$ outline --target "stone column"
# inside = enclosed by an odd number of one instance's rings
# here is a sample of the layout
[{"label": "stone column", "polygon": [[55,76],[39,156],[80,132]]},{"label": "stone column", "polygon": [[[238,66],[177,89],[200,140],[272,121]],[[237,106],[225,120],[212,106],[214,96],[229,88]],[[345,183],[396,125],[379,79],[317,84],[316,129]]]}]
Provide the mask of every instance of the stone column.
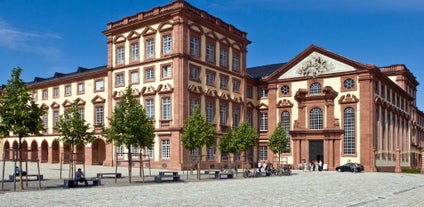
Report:
[{"label": "stone column", "polygon": [[395,173],[401,173],[400,160],[400,149],[398,146],[395,153],[396,159]]}]

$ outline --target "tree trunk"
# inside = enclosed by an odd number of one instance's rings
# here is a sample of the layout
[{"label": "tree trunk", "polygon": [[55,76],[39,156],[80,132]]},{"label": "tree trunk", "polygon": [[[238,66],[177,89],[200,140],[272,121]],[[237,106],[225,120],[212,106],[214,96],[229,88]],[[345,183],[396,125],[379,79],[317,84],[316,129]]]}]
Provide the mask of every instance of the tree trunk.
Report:
[{"label": "tree trunk", "polygon": [[19,180],[20,185],[20,189],[22,190],[24,189],[23,184],[23,175],[22,171],[23,173],[22,166],[22,156],[23,158],[22,151],[22,144],[21,139],[22,141],[22,135],[19,134],[18,145],[18,152],[17,154],[18,158],[17,158],[19,161],[19,167],[20,173],[19,171],[19,176],[20,182]]},{"label": "tree trunk", "polygon": [[281,160],[281,155],[280,157],[281,153],[280,151],[278,154],[278,163],[277,168],[280,168]]},{"label": "tree trunk", "polygon": [[132,156],[131,149],[131,145],[127,145],[129,146],[127,148],[129,149],[128,156],[128,170],[129,176],[128,174],[129,179],[129,183],[131,183],[132,167]]},{"label": "tree trunk", "polygon": [[70,180],[74,179],[74,160],[73,158],[74,146],[72,143],[70,147],[69,168],[69,179],[72,179]]},{"label": "tree trunk", "polygon": [[200,169],[201,155],[201,149],[199,149],[197,159],[197,179],[200,180]]}]

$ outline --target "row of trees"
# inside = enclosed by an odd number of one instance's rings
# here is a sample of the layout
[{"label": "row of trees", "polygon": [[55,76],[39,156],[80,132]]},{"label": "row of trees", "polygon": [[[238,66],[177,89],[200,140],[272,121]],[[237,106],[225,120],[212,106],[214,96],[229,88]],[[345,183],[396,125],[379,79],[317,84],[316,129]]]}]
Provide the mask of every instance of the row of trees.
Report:
[{"label": "row of trees", "polygon": [[[22,72],[22,68],[13,68],[11,77],[3,89],[0,94],[0,132],[4,137],[8,136],[12,133],[18,137],[18,151],[22,151],[21,141],[23,137],[33,135],[40,135],[43,130],[43,122],[41,118],[44,112],[42,108],[33,101],[29,87],[19,78]],[[151,119],[147,117],[144,109],[140,103],[134,98],[131,86],[128,86],[119,103],[114,109],[112,116],[109,119],[110,128],[104,128],[103,133],[108,143],[113,143],[117,146],[126,146],[128,150],[134,147],[142,149],[147,148],[151,149],[154,143],[154,127]],[[71,146],[71,156],[73,156],[75,146],[84,146],[85,144],[93,142],[95,138],[94,133],[89,124],[80,116],[75,100],[70,109],[66,110],[60,117],[55,127],[61,135],[58,140]],[[188,150],[192,151],[197,149],[201,150],[205,146],[211,146],[216,138],[214,125],[206,122],[206,117],[202,114],[197,106],[194,112],[184,123],[182,139],[182,145]],[[219,148],[221,152],[230,153],[234,153],[245,152],[249,148],[255,145],[258,137],[256,132],[247,122],[242,122],[237,129],[228,128],[226,134],[220,139]],[[269,145],[271,150],[275,153],[281,153],[285,148],[287,141],[284,130],[279,125],[270,140]],[[131,179],[132,154],[128,153],[129,169],[129,183]],[[22,170],[22,154],[18,153],[19,166]],[[74,164],[70,163],[71,176],[72,178],[74,170]],[[20,184],[22,190],[23,188],[22,177],[20,177]]]}]

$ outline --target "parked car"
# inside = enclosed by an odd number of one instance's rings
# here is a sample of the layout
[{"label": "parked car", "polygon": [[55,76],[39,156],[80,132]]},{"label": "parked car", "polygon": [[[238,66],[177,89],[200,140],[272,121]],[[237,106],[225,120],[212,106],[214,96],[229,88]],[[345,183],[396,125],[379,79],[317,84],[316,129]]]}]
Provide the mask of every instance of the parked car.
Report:
[{"label": "parked car", "polygon": [[362,165],[358,163],[346,163],[346,164],[336,167],[336,171],[341,172],[350,171],[348,172],[353,172],[356,165],[357,172],[360,172],[364,170],[364,169],[363,165]]}]

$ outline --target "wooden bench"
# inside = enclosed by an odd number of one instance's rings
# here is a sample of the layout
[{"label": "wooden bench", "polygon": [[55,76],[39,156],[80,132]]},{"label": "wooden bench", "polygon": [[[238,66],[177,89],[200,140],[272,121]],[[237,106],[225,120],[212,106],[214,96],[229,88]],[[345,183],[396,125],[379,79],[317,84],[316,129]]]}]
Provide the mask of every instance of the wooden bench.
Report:
[{"label": "wooden bench", "polygon": [[[36,174],[27,174],[29,175],[25,175],[21,176],[24,178],[22,179],[26,179],[28,176],[28,180],[30,180],[29,178],[32,177],[30,178],[34,177],[35,179],[33,180],[43,180],[43,176],[41,173],[40,175]],[[14,180],[14,177],[15,175],[9,175],[9,181],[13,182],[12,181]],[[17,180],[19,180],[19,175],[16,175],[16,181]]]},{"label": "wooden bench", "polygon": [[[78,182],[73,179],[64,179],[64,187],[71,188],[73,188],[79,186],[85,186],[85,184],[84,182],[78,185],[77,186]],[[93,178],[86,178],[89,187],[91,183],[91,186],[97,186],[101,185],[101,179],[96,177],[91,177]]]},{"label": "wooden bench", "polygon": [[178,172],[174,171],[161,171],[160,170],[159,175],[155,176],[155,182],[159,182],[158,183],[162,182],[163,178],[172,178],[172,181],[180,181],[180,175],[178,175]]},{"label": "wooden bench", "polygon": [[97,178],[103,178],[107,177],[118,178],[122,178],[122,174],[120,173],[97,173]]}]

